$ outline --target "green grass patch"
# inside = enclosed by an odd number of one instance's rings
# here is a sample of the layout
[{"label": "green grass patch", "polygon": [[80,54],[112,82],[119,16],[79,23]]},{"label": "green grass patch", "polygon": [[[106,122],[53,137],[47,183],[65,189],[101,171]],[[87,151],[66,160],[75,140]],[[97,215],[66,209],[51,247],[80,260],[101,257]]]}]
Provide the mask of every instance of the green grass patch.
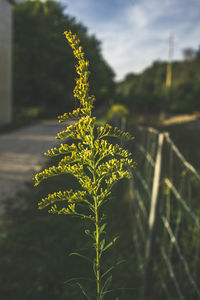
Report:
[{"label": "green grass patch", "polygon": [[[80,277],[86,280],[91,273],[91,266],[85,261],[78,257],[68,255],[78,249],[85,248],[90,254],[89,245],[89,241],[84,232],[84,227],[85,221],[67,216],[50,215],[44,211],[38,211],[37,204],[40,199],[47,194],[60,189],[66,189],[76,187],[76,183],[72,177],[68,176],[62,177],[55,177],[47,182],[41,183],[37,189],[33,187],[32,183],[27,184],[27,191],[13,199],[7,200],[7,210],[1,222],[0,243],[0,291],[1,299],[12,300],[52,300],[79,300],[84,299],[79,290],[69,286],[64,282],[73,277]],[[105,257],[104,263],[109,266],[121,259],[125,259],[125,262],[117,267],[113,273],[113,282],[112,287],[117,290],[104,299],[116,299],[118,296],[120,300],[138,299],[138,291],[141,284],[136,271],[137,263],[133,249],[131,230],[129,219],[129,204],[127,200],[127,181],[123,181],[118,184],[114,190],[112,199],[107,203],[106,210],[106,215],[108,215],[107,226],[108,239],[112,239],[113,236],[119,235],[120,238],[114,247],[109,250]],[[16,207],[16,202],[20,202],[20,206]],[[89,282],[89,287],[94,284]]]}]

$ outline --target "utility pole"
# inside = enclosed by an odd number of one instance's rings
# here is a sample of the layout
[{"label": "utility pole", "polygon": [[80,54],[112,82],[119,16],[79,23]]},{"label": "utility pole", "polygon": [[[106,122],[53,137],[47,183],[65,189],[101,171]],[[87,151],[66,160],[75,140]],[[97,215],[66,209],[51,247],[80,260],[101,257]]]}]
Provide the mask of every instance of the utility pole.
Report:
[{"label": "utility pole", "polygon": [[172,34],[171,34],[169,38],[169,45],[168,56],[168,60],[166,72],[166,98],[164,106],[164,111],[168,110],[169,107],[171,103],[172,99],[172,65],[172,60],[174,45],[174,38]]},{"label": "utility pole", "polygon": [[174,45],[174,39],[173,35],[170,35],[169,39],[169,43],[168,60],[166,76],[166,87],[170,89],[171,88],[172,80],[172,60]]}]

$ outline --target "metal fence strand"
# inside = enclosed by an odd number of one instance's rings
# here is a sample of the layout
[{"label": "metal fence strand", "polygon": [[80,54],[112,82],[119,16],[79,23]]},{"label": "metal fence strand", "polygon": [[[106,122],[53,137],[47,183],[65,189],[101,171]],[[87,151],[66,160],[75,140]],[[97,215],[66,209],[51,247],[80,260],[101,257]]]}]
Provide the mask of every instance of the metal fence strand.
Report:
[{"label": "metal fence strand", "polygon": [[154,163],[152,156],[151,158],[150,152],[149,154],[146,150],[145,152],[145,148],[140,144],[138,144],[136,145],[137,149],[139,149],[141,151],[146,158],[149,163],[150,163],[152,167],[155,167],[155,161]]},{"label": "metal fence strand", "polygon": [[191,216],[194,220],[197,226],[200,228],[200,224],[199,220],[195,214],[186,203],[177,190],[170,180],[167,178],[166,177],[165,182],[170,189],[171,189],[175,196],[177,200],[181,203],[184,208]]},{"label": "metal fence strand", "polygon": [[[200,299],[200,285],[199,281],[200,273],[199,269],[200,261],[200,219],[199,215],[200,209],[200,175],[196,169],[188,162],[166,132],[162,133],[151,127],[137,126],[138,133],[135,133],[138,137],[132,145],[132,150],[138,159],[138,167],[134,170],[132,183],[130,186],[132,193],[131,201],[133,202],[132,219],[132,223],[136,247],[134,251],[139,251],[139,271],[143,277],[141,300],[168,299],[177,298],[175,299],[186,300]],[[162,164],[157,160],[159,151],[159,140],[163,137],[162,148],[160,152]],[[155,207],[152,194],[156,195],[156,208],[152,211],[152,207]],[[156,173],[159,166],[160,174],[155,184]],[[153,223],[155,226],[155,230],[151,231]],[[152,245],[152,251],[147,251]],[[151,222],[153,215],[154,223]]]},{"label": "metal fence strand", "polygon": [[151,190],[148,185],[146,181],[138,170],[136,169],[134,172],[141,183],[143,185],[144,189],[148,195],[150,199],[151,197]]},{"label": "metal fence strand", "polygon": [[178,254],[180,261],[183,263],[186,273],[191,284],[194,288],[200,298],[200,290],[197,285],[190,272],[190,270],[187,261],[185,259],[184,255],[182,254],[176,238],[172,231],[172,230],[168,221],[163,215],[162,218],[165,227],[168,232],[172,243],[174,244]]},{"label": "metal fence strand", "polygon": [[169,259],[168,258],[166,253],[164,249],[161,246],[161,252],[165,262],[166,262],[167,267],[169,272],[169,274],[174,284],[176,290],[179,297],[179,299],[184,300],[185,300],[185,298],[182,293],[174,272],[173,269],[172,265]]},{"label": "metal fence strand", "polygon": [[190,170],[198,179],[199,181],[200,179],[200,175],[197,171],[184,157],[174,143],[169,136],[169,134],[167,133],[165,133],[166,141],[167,139],[168,143],[170,143],[172,148],[176,154],[180,159],[182,161],[186,168]]}]

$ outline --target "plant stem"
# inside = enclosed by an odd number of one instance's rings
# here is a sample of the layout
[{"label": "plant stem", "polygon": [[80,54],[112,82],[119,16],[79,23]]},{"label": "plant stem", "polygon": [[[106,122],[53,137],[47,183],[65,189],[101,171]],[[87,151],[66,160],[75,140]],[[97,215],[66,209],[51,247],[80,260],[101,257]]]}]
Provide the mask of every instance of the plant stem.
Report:
[{"label": "plant stem", "polygon": [[100,263],[99,246],[99,223],[98,208],[97,197],[94,198],[95,202],[95,218],[96,234],[96,277],[97,293],[97,300],[101,299],[100,298]]},{"label": "plant stem", "polygon": [[[96,193],[95,192],[93,196],[95,208],[95,222],[96,232],[95,236],[96,240],[96,278],[96,284],[97,300],[100,300],[100,264],[99,237],[99,219],[98,202],[98,198]],[[95,154],[96,154],[94,150],[94,127],[92,127],[90,133],[92,137],[91,145],[91,149],[93,150],[92,164],[93,174],[93,182],[97,184],[96,177],[96,169]]]}]

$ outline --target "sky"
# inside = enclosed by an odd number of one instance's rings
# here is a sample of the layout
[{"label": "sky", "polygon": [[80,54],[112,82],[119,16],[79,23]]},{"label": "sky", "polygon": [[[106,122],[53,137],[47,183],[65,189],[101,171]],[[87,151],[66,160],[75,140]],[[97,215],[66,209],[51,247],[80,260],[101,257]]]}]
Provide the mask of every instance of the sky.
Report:
[{"label": "sky", "polygon": [[122,80],[126,74],[132,72],[137,73],[142,72],[145,68],[150,66],[155,60],[165,61],[168,59],[169,37],[173,35],[173,59],[178,60],[182,59],[182,49],[189,48],[199,49],[200,41],[200,0],[57,0],[67,6],[66,13],[73,16],[87,27],[90,34],[95,34],[97,38],[102,42],[101,47],[103,56],[107,62],[113,69],[116,75],[116,80]]}]

